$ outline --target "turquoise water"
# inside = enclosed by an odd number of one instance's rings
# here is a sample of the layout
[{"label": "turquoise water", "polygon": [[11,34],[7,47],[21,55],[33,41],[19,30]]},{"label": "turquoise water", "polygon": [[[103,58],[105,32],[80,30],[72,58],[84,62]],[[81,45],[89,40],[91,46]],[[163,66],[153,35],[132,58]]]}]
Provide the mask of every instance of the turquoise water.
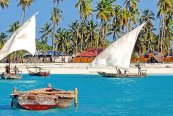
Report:
[{"label": "turquoise water", "polygon": [[[51,78],[33,77],[28,76],[30,75],[24,75],[23,79],[19,80],[0,80],[0,116],[38,116],[42,115],[47,116],[112,116],[110,115],[117,116],[173,116],[173,76],[149,76],[148,78],[124,79],[111,79],[103,78],[98,75],[51,75]],[[51,83],[54,88],[58,88],[66,90],[71,90],[77,87],[79,92],[79,104],[78,108],[74,108],[74,102],[71,107],[67,109],[53,109],[45,111],[32,111],[19,109],[15,108],[11,108],[10,105],[11,100],[9,95],[11,94],[13,87],[17,87],[17,90],[24,90],[35,89],[41,87],[46,87],[48,83]]]}]

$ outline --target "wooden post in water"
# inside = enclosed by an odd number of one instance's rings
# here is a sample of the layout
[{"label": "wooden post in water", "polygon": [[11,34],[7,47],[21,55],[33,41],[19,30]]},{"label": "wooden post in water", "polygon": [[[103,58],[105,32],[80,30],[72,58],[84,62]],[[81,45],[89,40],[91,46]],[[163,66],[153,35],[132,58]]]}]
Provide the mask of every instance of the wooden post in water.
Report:
[{"label": "wooden post in water", "polygon": [[48,88],[52,88],[51,84],[49,83],[47,87]]},{"label": "wooden post in water", "polygon": [[[15,88],[14,86],[12,93],[12,94],[16,94],[17,92],[16,86]],[[14,104],[13,101],[14,96],[13,98],[12,96],[11,106],[12,108]]]},{"label": "wooden post in water", "polygon": [[15,86],[13,89],[13,94],[16,94],[17,90]]},{"label": "wooden post in water", "polygon": [[78,107],[78,89],[76,88],[75,87],[74,92],[75,98],[74,99],[75,107]]}]

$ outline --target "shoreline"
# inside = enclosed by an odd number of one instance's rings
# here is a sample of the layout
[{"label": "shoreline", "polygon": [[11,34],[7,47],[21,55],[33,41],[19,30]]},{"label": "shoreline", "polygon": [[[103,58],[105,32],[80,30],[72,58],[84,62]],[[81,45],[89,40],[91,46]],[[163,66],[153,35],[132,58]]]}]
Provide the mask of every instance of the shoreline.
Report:
[{"label": "shoreline", "polygon": [[[88,63],[36,63],[36,66],[41,67],[45,70],[50,71],[51,74],[76,74],[93,75],[98,75],[97,72],[100,71],[112,73],[116,73],[116,69],[113,67],[100,67],[88,68]],[[173,75],[173,64],[160,63],[154,64],[143,64],[141,63],[142,70],[147,70],[147,74],[150,75]],[[35,66],[35,63],[13,63],[12,62],[11,67],[14,67],[15,65],[21,70],[23,74],[28,74],[26,67],[31,67]],[[135,66],[135,64],[131,64],[130,69],[129,67],[129,72],[132,73],[137,73],[138,69]],[[0,63],[0,73],[2,73],[5,71],[4,67],[9,64],[7,63]],[[31,70],[33,70],[32,68]]]}]

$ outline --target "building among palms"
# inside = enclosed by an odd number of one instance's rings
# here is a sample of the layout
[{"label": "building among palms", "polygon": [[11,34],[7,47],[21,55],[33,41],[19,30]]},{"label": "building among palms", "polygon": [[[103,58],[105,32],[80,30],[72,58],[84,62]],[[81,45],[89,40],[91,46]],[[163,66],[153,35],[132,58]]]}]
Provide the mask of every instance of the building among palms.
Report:
[{"label": "building among palms", "polygon": [[72,62],[77,63],[89,63],[93,61],[97,55],[98,55],[104,50],[102,49],[90,49],[92,50],[88,50],[84,52],[83,52],[76,56],[72,59]]}]

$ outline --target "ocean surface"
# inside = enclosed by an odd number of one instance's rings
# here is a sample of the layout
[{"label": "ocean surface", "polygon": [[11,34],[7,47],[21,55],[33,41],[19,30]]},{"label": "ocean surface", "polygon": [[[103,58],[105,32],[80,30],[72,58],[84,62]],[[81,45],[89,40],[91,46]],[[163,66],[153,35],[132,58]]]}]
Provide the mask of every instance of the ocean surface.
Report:
[{"label": "ocean surface", "polygon": [[[166,76],[162,75],[158,76],[149,76],[146,78],[112,79],[104,78],[98,75],[51,75],[50,78],[34,77],[35,76],[24,75],[23,79],[19,80],[0,80],[0,116],[173,116],[173,76]],[[74,107],[74,103],[72,103],[72,106],[66,109],[53,109],[45,111],[32,111],[14,108],[10,107],[11,100],[10,95],[14,87],[21,91],[39,88],[46,87],[51,82],[52,87],[61,89],[66,90],[72,90],[77,87],[79,92],[78,101],[79,103],[77,108]]]}]

